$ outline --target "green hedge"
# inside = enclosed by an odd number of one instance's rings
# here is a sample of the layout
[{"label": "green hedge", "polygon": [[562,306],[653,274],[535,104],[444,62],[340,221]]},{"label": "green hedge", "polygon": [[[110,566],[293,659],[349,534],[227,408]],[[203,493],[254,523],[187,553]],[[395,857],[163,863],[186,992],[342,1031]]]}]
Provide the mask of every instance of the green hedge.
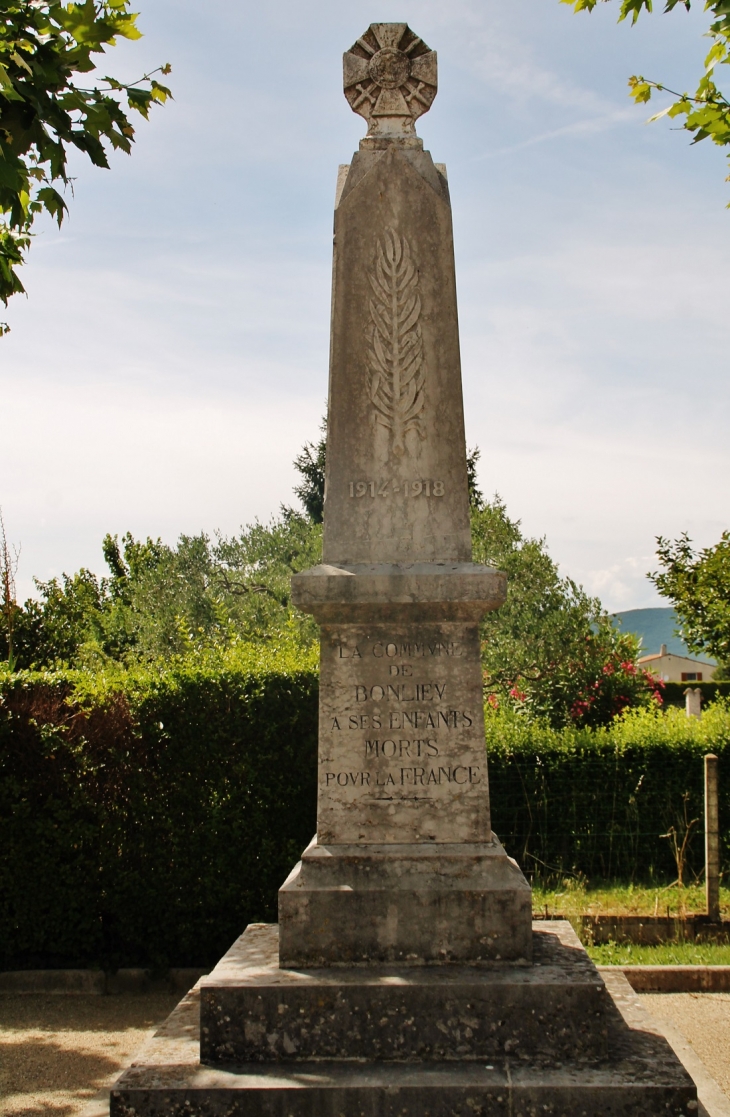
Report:
[{"label": "green hedge", "polygon": [[129,675],[83,693],[84,677],[15,676],[0,685],[0,969],[46,966],[199,965],[216,960],[250,920],[276,919],[276,892],[315,830],[317,677],[314,664],[285,653],[251,654],[228,662]]},{"label": "green hedge", "polygon": [[[0,675],[0,969],[44,966],[203,965],[216,961],[249,921],[276,919],[276,892],[315,830],[317,674],[314,658],[285,649],[243,649],[226,657],[109,677],[81,673]],[[528,873],[543,879],[574,871],[590,878],[673,879],[675,872],[669,841],[659,837],[681,818],[686,792],[690,819],[702,815],[703,754],[711,748],[721,756],[721,827],[726,834],[730,808],[730,710],[719,701],[697,722],[678,710],[633,713],[607,730],[553,731],[506,712],[486,715],[493,829]],[[700,824],[690,845],[689,869],[701,872],[703,845]],[[730,860],[729,839],[723,838],[723,859]]]},{"label": "green hedge", "polygon": [[669,883],[677,874],[671,839],[663,837],[673,826],[682,841],[686,821],[697,819],[688,844],[685,882],[701,874],[704,866],[703,812],[704,755],[712,750],[719,758],[721,848],[724,865],[730,864],[730,707],[722,701],[707,709],[701,719],[688,719],[681,709],[631,711],[607,729],[555,731],[509,714],[487,714],[487,742],[493,829],[527,873],[546,883],[571,872],[591,880],[616,878],[645,882],[655,878]]},{"label": "green hedge", "polygon": [[669,682],[664,684],[663,695],[665,706],[680,706],[684,708],[686,702],[685,691],[688,687],[699,688],[702,693],[702,702],[703,708],[709,703],[719,697],[730,698],[730,682],[715,682],[711,681],[699,682],[686,682]]}]

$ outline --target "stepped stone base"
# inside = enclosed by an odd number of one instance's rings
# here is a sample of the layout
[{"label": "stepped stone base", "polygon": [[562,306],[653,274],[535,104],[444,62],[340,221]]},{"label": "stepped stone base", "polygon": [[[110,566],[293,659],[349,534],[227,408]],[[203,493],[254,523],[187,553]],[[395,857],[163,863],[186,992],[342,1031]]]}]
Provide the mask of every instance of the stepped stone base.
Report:
[{"label": "stepped stone base", "polygon": [[531,890],[516,862],[509,857],[494,834],[488,843],[425,843],[337,845],[312,841],[279,891],[280,958],[282,966],[290,967],[369,962],[480,962],[490,960],[530,961],[532,948]]},{"label": "stepped stone base", "polygon": [[265,1068],[240,1068],[237,1073],[199,1069],[183,1077],[180,1067],[156,1074],[153,1081],[136,1069],[127,1072],[125,1086],[114,1090],[111,1096],[111,1117],[297,1117],[469,1117],[678,1117],[689,1117],[697,1112],[696,1091],[690,1081],[668,1081],[660,1066],[632,1063],[608,1070],[572,1065],[569,1069],[526,1064],[510,1059],[490,1067],[479,1064],[371,1064],[365,1067],[326,1063]]},{"label": "stepped stone base", "polygon": [[[603,982],[567,924],[535,924],[534,966],[343,967],[301,972],[278,970],[272,960],[277,928],[253,924],[201,987],[192,991],[111,1090],[110,1117],[460,1117],[692,1117],[698,1113],[696,1088],[664,1038],[655,1031],[620,973]],[[326,1057],[313,1059],[315,1049]]]},{"label": "stepped stone base", "polygon": [[279,968],[277,926],[251,925],[201,985],[201,1061],[211,1065],[316,1059],[387,1060],[483,1060],[507,1053],[561,1059],[606,1054],[611,1005],[603,982],[568,923],[555,923],[535,936],[535,964],[488,963],[483,965],[345,966],[302,969]]}]

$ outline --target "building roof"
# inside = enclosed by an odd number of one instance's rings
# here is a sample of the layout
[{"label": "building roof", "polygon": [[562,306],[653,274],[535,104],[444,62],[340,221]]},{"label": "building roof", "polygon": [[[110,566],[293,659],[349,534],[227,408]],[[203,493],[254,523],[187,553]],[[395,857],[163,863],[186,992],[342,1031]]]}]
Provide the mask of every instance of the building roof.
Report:
[{"label": "building roof", "polygon": [[685,656],[678,655],[664,651],[656,654],[647,655],[639,658],[636,662],[643,664],[663,659],[670,659],[682,661],[688,664],[704,667],[711,668],[715,666],[715,664]]}]

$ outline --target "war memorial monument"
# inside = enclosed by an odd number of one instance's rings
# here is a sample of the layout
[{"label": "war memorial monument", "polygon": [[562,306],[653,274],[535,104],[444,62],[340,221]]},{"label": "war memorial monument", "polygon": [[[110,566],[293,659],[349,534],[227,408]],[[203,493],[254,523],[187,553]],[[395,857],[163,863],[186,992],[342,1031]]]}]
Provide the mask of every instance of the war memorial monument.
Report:
[{"label": "war memorial monument", "polygon": [[507,597],[505,575],[472,562],[451,212],[445,166],[434,163],[415,132],[416,119],[431,108],[437,89],[436,55],[405,23],[373,24],[344,56],[344,95],[369,128],[350,164],[340,167],[336,193],[323,564],[293,577],[293,600],[321,625],[317,834],[279,892],[279,925],[250,925],[212,973],[182,1003],[111,1092],[111,1117],[608,1117],[689,1117],[699,1110],[695,1086],[663,1037],[655,1033],[622,975],[601,977],[567,922],[532,922],[530,886],[491,830],[478,621]]}]

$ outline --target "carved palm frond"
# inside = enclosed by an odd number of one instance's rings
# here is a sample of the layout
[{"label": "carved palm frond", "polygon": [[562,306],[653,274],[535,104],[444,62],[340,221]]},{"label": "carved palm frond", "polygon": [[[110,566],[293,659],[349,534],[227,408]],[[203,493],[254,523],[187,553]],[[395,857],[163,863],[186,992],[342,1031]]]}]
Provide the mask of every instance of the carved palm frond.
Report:
[{"label": "carved palm frond", "polygon": [[404,435],[410,430],[416,430],[421,438],[425,437],[420,417],[424,404],[423,344],[419,322],[421,303],[418,291],[418,273],[412,260],[409,242],[392,228],[388,228],[382,241],[377,242],[375,265],[368,275],[373,294],[370,300],[371,332],[368,358],[371,372],[370,397],[375,409],[375,419],[393,432],[393,452],[400,457],[405,451]]}]

